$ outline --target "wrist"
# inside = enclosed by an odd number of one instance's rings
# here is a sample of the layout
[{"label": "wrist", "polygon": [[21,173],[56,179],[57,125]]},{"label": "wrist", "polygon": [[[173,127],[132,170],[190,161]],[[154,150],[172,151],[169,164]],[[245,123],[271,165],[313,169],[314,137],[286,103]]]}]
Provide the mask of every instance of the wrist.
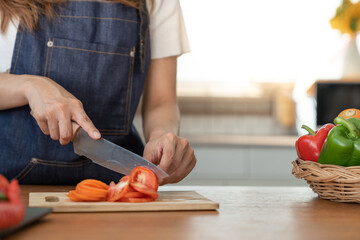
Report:
[{"label": "wrist", "polygon": [[32,75],[28,75],[24,74],[25,75],[17,75],[18,81],[18,92],[26,102],[28,104],[29,101],[28,100],[29,98],[28,97],[31,87],[31,80],[33,77]]},{"label": "wrist", "polygon": [[30,91],[31,85],[31,80],[29,80],[33,77],[30,75],[29,75],[23,74],[25,75],[20,75],[18,76],[20,84],[19,85],[19,89],[20,93],[24,96],[24,98],[28,99],[28,95]]},{"label": "wrist", "polygon": [[40,76],[30,75],[23,74],[25,75],[19,75],[19,77],[21,80],[20,86],[20,90],[26,100],[29,102],[29,100],[34,89],[34,84],[42,78],[44,78]]},{"label": "wrist", "polygon": [[160,129],[152,131],[149,135],[149,140],[147,141],[150,141],[154,139],[160,138],[162,136],[167,134],[171,134],[178,135],[178,131],[174,129]]}]

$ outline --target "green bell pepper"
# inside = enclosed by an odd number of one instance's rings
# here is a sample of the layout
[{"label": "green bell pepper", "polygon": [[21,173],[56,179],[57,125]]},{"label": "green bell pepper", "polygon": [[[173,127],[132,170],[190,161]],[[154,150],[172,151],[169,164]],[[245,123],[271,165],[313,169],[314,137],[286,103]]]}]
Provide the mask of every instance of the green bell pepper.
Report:
[{"label": "green bell pepper", "polygon": [[319,157],[318,162],[322,164],[331,164],[343,166],[351,166],[360,165],[360,119],[354,118],[345,119],[341,117],[337,117],[333,122],[338,125],[332,129],[329,133],[327,138],[324,143]]}]

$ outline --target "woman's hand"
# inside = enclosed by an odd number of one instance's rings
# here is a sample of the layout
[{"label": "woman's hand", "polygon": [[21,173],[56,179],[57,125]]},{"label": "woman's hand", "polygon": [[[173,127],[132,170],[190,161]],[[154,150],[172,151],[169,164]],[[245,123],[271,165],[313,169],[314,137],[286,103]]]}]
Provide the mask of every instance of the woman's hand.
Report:
[{"label": "woman's hand", "polygon": [[158,166],[170,176],[162,180],[159,184],[162,185],[169,183],[175,183],[180,181],[186,177],[191,171],[194,167],[196,163],[196,158],[194,152],[187,139],[179,137],[172,133],[166,133],[164,134],[149,140],[145,147],[143,157]]},{"label": "woman's hand", "polygon": [[180,112],[177,104],[176,91],[176,79],[177,57],[167,57],[169,58],[152,59],[150,65],[144,89],[142,107],[143,127],[146,144],[143,154],[144,158],[152,162],[169,174],[168,178],[162,180],[159,184],[163,185],[167,183],[174,183],[178,182],[187,176],[194,167],[196,163],[196,158],[194,155],[194,151],[187,140],[178,136],[180,120]]},{"label": "woman's hand", "polygon": [[72,122],[75,122],[83,128],[92,138],[97,139],[101,137],[100,133],[86,114],[84,110],[81,102],[61,86],[49,78],[38,76],[26,76],[30,79],[25,84],[25,96],[31,109],[31,115],[34,117],[43,133],[50,136],[53,140],[58,140],[63,146],[69,143],[73,135],[73,127]]}]

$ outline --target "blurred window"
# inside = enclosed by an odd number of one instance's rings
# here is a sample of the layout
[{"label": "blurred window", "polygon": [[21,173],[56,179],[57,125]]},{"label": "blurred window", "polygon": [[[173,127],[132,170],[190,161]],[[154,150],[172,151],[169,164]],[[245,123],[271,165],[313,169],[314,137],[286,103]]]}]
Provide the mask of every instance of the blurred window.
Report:
[{"label": "blurred window", "polygon": [[[194,83],[212,83],[224,86],[238,86],[247,85],[252,82],[294,82],[301,76],[311,74],[325,64],[335,58],[341,44],[341,37],[338,31],[331,29],[329,22],[341,0],[205,0],[180,0],[182,7],[191,48],[191,52],[179,58],[178,77],[179,84]],[[335,77],[338,73],[336,68],[327,68],[323,76],[318,73],[317,77]]]}]

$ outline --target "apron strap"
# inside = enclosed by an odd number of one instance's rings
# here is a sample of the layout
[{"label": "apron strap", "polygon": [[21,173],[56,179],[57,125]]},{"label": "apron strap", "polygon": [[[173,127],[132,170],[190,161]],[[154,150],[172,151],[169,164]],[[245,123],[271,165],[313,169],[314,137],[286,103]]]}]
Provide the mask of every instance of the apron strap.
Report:
[{"label": "apron strap", "polygon": [[150,20],[149,19],[149,15],[146,4],[146,0],[142,0],[141,3],[142,5],[140,11],[140,51],[139,49],[140,53],[139,52],[141,64],[141,69],[142,73],[144,73],[145,67],[146,47],[147,45],[147,38],[149,30],[149,24]]}]

